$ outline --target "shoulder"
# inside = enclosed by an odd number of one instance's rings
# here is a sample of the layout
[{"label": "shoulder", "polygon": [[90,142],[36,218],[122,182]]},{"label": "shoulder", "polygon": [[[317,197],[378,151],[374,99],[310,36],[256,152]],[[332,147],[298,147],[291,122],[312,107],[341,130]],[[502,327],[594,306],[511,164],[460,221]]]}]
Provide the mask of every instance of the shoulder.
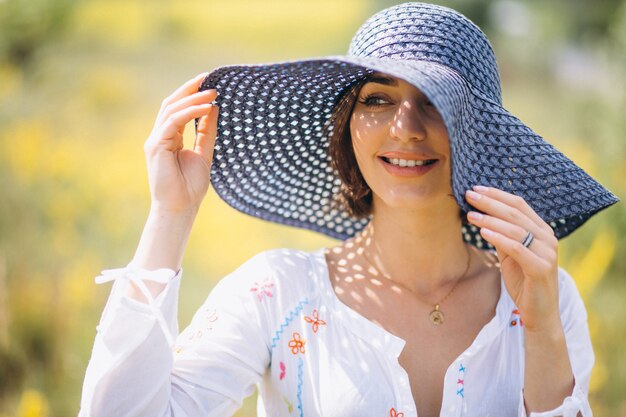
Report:
[{"label": "shoulder", "polygon": [[246,294],[260,300],[267,298],[286,297],[290,298],[305,296],[316,289],[315,283],[323,271],[323,266],[320,260],[320,252],[309,252],[293,249],[281,248],[262,252],[245,261],[241,266],[221,280],[215,288],[220,287],[220,292]]}]

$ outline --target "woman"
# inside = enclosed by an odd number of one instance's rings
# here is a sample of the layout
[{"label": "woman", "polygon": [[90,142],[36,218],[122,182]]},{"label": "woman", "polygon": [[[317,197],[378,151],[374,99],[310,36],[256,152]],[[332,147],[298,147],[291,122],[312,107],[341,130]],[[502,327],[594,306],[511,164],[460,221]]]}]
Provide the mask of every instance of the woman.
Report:
[{"label": "woman", "polygon": [[[258,384],[260,415],[389,416],[557,416],[592,416],[586,396],[593,360],[584,307],[572,279],[557,266],[557,239],[569,234],[596,212],[618,200],[502,107],[498,72],[490,45],[480,30],[460,14],[443,7],[408,2],[385,10],[368,19],[354,38],[348,56],[252,67],[225,67],[187,82],[165,100],[145,146],[152,198],[151,211],[135,257],[126,269],[105,271],[98,281],[117,279],[99,328],[84,387],[81,416],[159,415],[212,416],[231,415]],[[217,193],[237,209],[268,220],[316,230],[346,240],[336,247],[311,253],[279,249],[257,255],[217,285],[190,325],[177,339],[176,310],[183,252],[193,221],[209,184],[209,174]],[[182,130],[195,117],[197,130],[194,149],[183,149]]]}]

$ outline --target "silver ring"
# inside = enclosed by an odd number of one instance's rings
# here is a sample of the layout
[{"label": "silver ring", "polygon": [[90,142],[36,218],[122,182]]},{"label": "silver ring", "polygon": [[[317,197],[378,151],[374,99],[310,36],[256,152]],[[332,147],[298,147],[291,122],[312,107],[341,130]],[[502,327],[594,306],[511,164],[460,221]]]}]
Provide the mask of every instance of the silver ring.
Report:
[{"label": "silver ring", "polygon": [[534,239],[536,237],[530,232],[528,232],[528,233],[522,242],[522,245],[527,248],[528,248]]}]

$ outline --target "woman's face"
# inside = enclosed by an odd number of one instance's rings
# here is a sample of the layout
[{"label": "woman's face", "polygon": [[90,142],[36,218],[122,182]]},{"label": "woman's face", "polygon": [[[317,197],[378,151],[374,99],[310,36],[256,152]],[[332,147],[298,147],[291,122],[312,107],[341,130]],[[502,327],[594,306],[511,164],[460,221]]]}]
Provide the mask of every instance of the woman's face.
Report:
[{"label": "woman's face", "polygon": [[382,74],[376,74],[361,88],[350,119],[350,130],[354,152],[360,170],[365,180],[373,192],[373,208],[375,213],[385,206],[411,208],[441,207],[442,204],[457,206],[452,196],[450,170],[450,149],[447,131],[439,112],[423,93],[405,81]]}]

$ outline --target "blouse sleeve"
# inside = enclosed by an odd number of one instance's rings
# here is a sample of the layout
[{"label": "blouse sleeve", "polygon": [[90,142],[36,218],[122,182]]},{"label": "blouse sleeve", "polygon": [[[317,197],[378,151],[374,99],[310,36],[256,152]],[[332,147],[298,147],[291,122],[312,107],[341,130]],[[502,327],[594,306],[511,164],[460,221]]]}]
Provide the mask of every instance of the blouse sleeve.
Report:
[{"label": "blouse sleeve", "polygon": [[[588,399],[588,391],[591,374],[595,359],[587,322],[587,313],[582,299],[571,276],[564,270],[559,267],[559,305],[569,358],[574,376],[574,387],[570,396],[566,397],[560,406],[552,410],[544,412],[532,412],[529,417],[554,417],[558,416],[569,417],[592,417],[592,413]],[[523,392],[520,396],[519,411],[519,417],[526,417],[527,413],[524,405]]]},{"label": "blouse sleeve", "polygon": [[91,359],[88,366],[84,383],[79,417],[112,416],[219,416],[232,415],[240,406],[244,398],[252,394],[255,384],[259,382],[269,363],[269,348],[264,336],[264,319],[246,283],[265,270],[264,258],[259,255],[219,282],[194,317],[189,327],[177,337],[176,343],[168,333],[177,334],[177,303],[181,272],[171,279],[162,293],[148,305],[125,296],[128,280],[116,280],[98,328]]}]

